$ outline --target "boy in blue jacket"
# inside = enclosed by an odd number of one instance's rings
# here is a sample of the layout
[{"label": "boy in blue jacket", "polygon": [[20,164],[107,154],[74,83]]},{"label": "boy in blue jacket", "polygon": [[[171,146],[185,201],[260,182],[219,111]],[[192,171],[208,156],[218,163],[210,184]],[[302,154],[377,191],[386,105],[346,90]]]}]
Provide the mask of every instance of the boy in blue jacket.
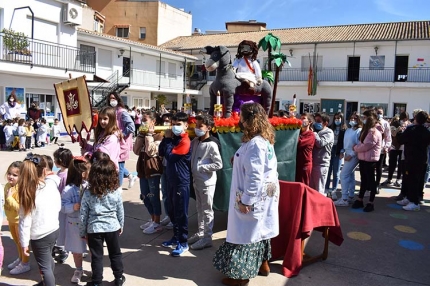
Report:
[{"label": "boy in blue jacket", "polygon": [[191,146],[189,137],[186,131],[188,127],[188,115],[181,111],[172,117],[172,129],[165,132],[164,138],[160,144],[159,149],[159,155],[165,158],[167,163],[165,170],[168,179],[167,194],[167,201],[168,208],[167,212],[173,224],[174,235],[171,239],[162,243],[162,247],[168,247],[177,246],[172,252],[172,256],[178,257],[189,250],[187,241],[188,237],[188,209],[190,190],[190,180],[191,172],[190,170]]}]

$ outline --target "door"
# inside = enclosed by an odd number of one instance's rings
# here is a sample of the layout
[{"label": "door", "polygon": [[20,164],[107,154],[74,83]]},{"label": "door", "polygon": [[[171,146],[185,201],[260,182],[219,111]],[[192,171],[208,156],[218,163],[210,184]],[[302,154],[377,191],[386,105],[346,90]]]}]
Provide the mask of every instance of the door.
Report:
[{"label": "door", "polygon": [[350,117],[353,113],[358,111],[358,102],[347,102],[346,105],[346,109],[345,120],[348,121]]},{"label": "door", "polygon": [[395,69],[395,77],[394,81],[400,82],[404,82],[407,81],[408,71],[408,56],[396,56]]},{"label": "door", "polygon": [[124,77],[128,77],[130,76],[130,72],[131,64],[130,58],[126,57],[123,57],[123,75]]},{"label": "door", "polygon": [[360,57],[349,57],[348,60],[348,76],[347,80],[350,81],[359,81],[360,62]]},{"label": "door", "polygon": [[406,111],[407,104],[405,103],[394,103],[393,110],[393,117],[395,116],[399,116],[401,113]]}]

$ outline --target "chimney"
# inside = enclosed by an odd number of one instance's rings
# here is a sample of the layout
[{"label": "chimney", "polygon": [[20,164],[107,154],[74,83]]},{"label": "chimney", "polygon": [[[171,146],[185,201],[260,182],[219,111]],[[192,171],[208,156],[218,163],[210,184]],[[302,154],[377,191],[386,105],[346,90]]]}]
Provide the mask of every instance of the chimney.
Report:
[{"label": "chimney", "polygon": [[199,28],[195,28],[192,34],[192,36],[202,35],[201,30]]}]

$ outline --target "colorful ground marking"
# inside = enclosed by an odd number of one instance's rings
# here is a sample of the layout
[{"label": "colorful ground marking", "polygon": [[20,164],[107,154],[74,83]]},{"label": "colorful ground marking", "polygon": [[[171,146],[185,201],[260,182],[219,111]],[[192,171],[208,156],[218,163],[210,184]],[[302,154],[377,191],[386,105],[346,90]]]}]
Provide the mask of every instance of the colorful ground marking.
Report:
[{"label": "colorful ground marking", "polygon": [[349,208],[351,212],[357,212],[355,213],[359,212],[362,213],[363,212],[363,208],[353,209],[354,208]]},{"label": "colorful ground marking", "polygon": [[394,226],[395,229],[401,232],[406,233],[416,233],[417,231],[417,230],[411,227],[402,225],[398,225]]},{"label": "colorful ground marking", "polygon": [[361,232],[348,232],[347,235],[349,238],[362,241],[367,241],[371,239],[371,236],[365,233]]},{"label": "colorful ground marking", "polygon": [[400,240],[399,243],[399,245],[407,249],[412,250],[423,250],[424,248],[425,247],[421,244],[413,241],[407,240]]},{"label": "colorful ground marking", "polygon": [[399,189],[385,188],[380,189],[387,192],[397,192],[395,193],[399,192]]},{"label": "colorful ground marking", "polygon": [[394,209],[402,209],[403,206],[396,204],[388,204],[387,206]]},{"label": "colorful ground marking", "polygon": [[401,219],[407,219],[408,217],[408,216],[403,214],[397,213],[391,213],[390,216],[394,218]]},{"label": "colorful ground marking", "polygon": [[354,219],[350,219],[350,222],[357,225],[368,225],[369,222],[367,222],[369,221],[361,218],[352,218]]}]

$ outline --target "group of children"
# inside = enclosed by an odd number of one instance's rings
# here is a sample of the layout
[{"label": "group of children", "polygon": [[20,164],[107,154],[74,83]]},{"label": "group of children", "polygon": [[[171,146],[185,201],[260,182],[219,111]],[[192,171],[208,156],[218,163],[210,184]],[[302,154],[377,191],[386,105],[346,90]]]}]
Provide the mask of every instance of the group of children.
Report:
[{"label": "group of children", "polygon": [[59,136],[60,136],[60,129],[59,120],[55,119],[51,128],[44,117],[35,122],[33,119],[26,120],[23,118],[15,118],[13,119],[7,119],[0,122],[0,142],[2,150],[12,150],[26,151],[35,147],[45,147],[45,144],[49,144],[51,141],[56,144]]},{"label": "group of children", "polygon": [[[23,162],[14,162],[8,167],[6,175],[7,183],[0,199],[4,208],[10,231],[17,248],[18,258],[6,266],[12,276],[30,271],[28,246],[30,244],[41,273],[43,281],[36,285],[55,285],[55,278],[53,274],[54,263],[52,257],[46,257],[47,253],[60,263],[64,262],[69,252],[73,254],[74,263],[76,268],[71,279],[72,283],[80,283],[83,273],[83,255],[89,245],[91,256],[92,279],[87,285],[101,285],[103,268],[103,242],[107,243],[116,285],[123,285],[126,279],[123,275],[121,250],[117,239],[122,232],[124,221],[124,213],[121,195],[119,188],[118,172],[116,167],[107,154],[100,152],[95,152],[90,159],[80,156],[74,157],[70,150],[60,147],[54,154],[54,160],[49,156],[28,154]],[[0,242],[0,270],[3,260],[3,250]],[[52,171],[54,164],[59,170],[56,175]],[[47,200],[48,191],[53,189],[57,190],[50,194]],[[28,186],[38,186],[33,192]],[[56,241],[55,249],[49,240]]]}]

